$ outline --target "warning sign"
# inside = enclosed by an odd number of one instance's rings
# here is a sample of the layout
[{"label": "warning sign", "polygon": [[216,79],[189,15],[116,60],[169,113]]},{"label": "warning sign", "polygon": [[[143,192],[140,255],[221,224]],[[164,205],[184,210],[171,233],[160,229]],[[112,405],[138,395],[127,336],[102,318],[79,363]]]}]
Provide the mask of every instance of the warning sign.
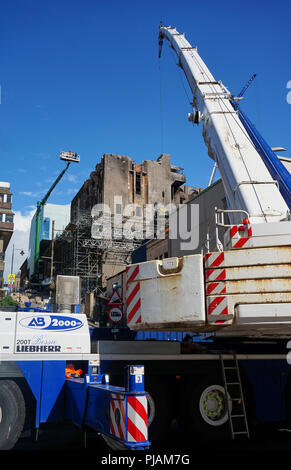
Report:
[{"label": "warning sign", "polygon": [[107,304],[108,305],[123,305],[122,299],[121,298],[117,290],[115,289],[114,289],[112,294]]},{"label": "warning sign", "polygon": [[123,313],[122,308],[121,306],[114,306],[116,307],[111,307],[108,312],[109,319],[114,323],[118,323],[121,321],[123,317]]},{"label": "warning sign", "polygon": [[8,282],[10,283],[14,283],[15,281],[15,274],[8,274]]}]

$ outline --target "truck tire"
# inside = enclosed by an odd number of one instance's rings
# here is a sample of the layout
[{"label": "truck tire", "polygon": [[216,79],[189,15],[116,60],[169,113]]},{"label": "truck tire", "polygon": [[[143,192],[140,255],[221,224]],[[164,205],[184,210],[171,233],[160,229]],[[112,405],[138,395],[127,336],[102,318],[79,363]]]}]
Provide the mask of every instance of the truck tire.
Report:
[{"label": "truck tire", "polygon": [[25,418],[25,401],[21,391],[17,384],[12,380],[0,380],[0,450],[8,450],[14,447],[23,429]]},{"label": "truck tire", "polygon": [[[227,440],[231,438],[230,431],[227,407],[225,396],[225,391],[219,376],[214,375],[206,378],[201,379],[197,382],[194,380],[188,380],[184,382],[180,397],[180,404],[179,423],[182,430],[186,432],[186,435],[196,440],[205,441],[210,445],[222,440]],[[227,401],[231,410],[232,403],[229,396]]]}]

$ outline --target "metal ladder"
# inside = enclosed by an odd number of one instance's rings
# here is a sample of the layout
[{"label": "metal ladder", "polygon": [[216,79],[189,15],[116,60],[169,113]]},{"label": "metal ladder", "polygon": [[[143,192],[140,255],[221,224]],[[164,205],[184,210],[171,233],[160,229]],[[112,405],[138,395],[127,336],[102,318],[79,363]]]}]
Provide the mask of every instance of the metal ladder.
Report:
[{"label": "metal ladder", "polygon": [[[235,352],[227,353],[227,355],[231,354],[233,358],[226,358],[224,359],[222,354],[220,354],[220,359],[227,407],[229,419],[230,428],[232,439],[235,439],[238,435],[243,436],[244,435],[249,439],[249,429],[247,419],[240,374],[237,357]],[[228,401],[227,397],[231,397]],[[231,402],[231,407],[229,402],[229,401]]]}]

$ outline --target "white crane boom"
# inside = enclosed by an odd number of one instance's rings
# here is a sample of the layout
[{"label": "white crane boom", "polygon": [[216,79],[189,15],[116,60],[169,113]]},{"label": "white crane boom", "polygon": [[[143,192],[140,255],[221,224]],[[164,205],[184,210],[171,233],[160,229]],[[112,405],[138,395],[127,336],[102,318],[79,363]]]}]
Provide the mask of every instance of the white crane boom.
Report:
[{"label": "white crane boom", "polygon": [[238,115],[231,102],[233,97],[223,84],[215,79],[199,55],[196,47],[192,47],[183,34],[179,33],[174,27],[160,26],[159,38],[161,47],[163,38],[168,39],[172,47],[178,55],[179,63],[185,74],[193,94],[193,106],[197,111],[190,118],[193,122],[203,120],[203,135],[208,151],[209,156],[216,162],[221,175],[227,199],[232,210],[245,210],[249,215],[250,223],[279,222],[288,218],[289,209],[278,188],[277,181],[273,180],[268,170],[252,142]]},{"label": "white crane boom", "polygon": [[[285,172],[281,179],[287,179],[283,197],[280,192],[282,183],[274,180],[274,176],[256,145],[256,132],[248,133],[248,121],[238,107],[235,99],[221,82],[215,80],[197,52],[175,28],[160,26],[159,43],[161,48],[164,37],[168,39],[179,58],[179,64],[184,71],[193,94],[193,106],[197,111],[189,115],[193,123],[203,122],[203,135],[210,156],[219,168],[230,209],[215,208],[215,248],[210,247],[210,232],[207,238],[206,253],[191,254],[190,248],[186,256],[178,257],[172,249],[171,257],[134,264],[127,267],[126,297],[127,323],[131,330],[140,330],[214,332],[221,335],[240,336],[273,336],[291,334],[291,284],[290,273],[291,251],[291,223],[288,203],[290,184]],[[224,213],[231,213],[230,223],[224,223]],[[219,239],[219,228],[223,235],[223,244]],[[195,222],[193,231],[198,229]],[[204,241],[200,240],[203,247]]]}]

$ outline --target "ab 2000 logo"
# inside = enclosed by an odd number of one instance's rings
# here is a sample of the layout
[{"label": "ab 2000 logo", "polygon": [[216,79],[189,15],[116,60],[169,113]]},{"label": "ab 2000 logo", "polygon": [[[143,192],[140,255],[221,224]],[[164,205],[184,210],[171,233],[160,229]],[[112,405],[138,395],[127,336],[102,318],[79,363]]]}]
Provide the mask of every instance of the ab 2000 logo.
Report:
[{"label": "ab 2000 logo", "polygon": [[77,329],[83,327],[83,323],[80,319],[72,318],[66,316],[44,315],[40,316],[34,315],[36,316],[32,316],[26,317],[20,320],[20,325],[26,328],[29,328],[39,330],[63,331],[65,330],[69,331]]}]

